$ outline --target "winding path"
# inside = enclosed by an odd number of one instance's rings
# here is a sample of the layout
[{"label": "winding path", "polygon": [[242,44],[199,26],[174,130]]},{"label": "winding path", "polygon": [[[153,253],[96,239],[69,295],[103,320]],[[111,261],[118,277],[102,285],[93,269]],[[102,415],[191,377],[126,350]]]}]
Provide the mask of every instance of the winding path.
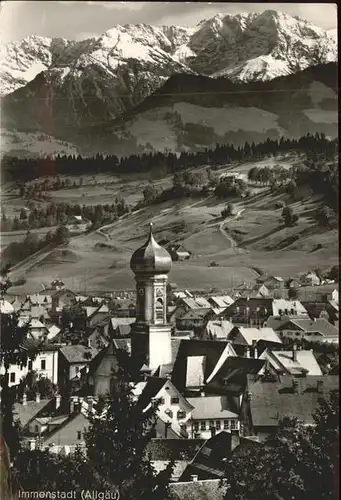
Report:
[{"label": "winding path", "polygon": [[228,218],[230,219],[225,219],[225,220],[219,223],[219,230],[224,237],[228,240],[232,249],[237,249],[237,243],[228,233],[224,228],[224,225],[230,221],[233,220],[238,219],[241,214],[245,209],[240,209],[235,216]]}]

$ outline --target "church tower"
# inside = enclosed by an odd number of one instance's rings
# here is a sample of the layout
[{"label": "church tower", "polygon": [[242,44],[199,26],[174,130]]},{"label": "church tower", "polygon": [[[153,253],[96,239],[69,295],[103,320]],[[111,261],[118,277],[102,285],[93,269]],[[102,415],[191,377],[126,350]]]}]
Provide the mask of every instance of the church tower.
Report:
[{"label": "church tower", "polygon": [[168,252],[155,241],[152,231],[152,224],[150,224],[149,236],[145,244],[134,252],[131,258],[130,266],[135,275],[136,287],[136,322],[132,325],[132,357],[140,364],[146,363],[152,371],[160,365],[172,362],[171,347],[171,327],[167,322],[167,276],[171,268],[172,260]]}]

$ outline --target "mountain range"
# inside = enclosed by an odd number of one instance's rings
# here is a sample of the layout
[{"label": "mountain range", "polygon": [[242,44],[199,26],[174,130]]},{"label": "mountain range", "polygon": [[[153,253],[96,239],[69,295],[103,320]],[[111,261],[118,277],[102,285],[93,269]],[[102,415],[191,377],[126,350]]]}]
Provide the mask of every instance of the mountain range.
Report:
[{"label": "mountain range", "polygon": [[61,152],[64,143],[85,155],[99,151],[125,154],[148,150],[170,150],[199,149],[223,141],[236,142],[263,140],[265,136],[295,135],[317,130],[335,136],[337,128],[337,42],[335,32],[327,32],[301,19],[271,9],[259,14],[217,15],[193,27],[134,25],[116,26],[97,38],[79,41],[31,36],[19,42],[12,42],[0,49],[0,92],[2,96],[2,128],[7,130],[7,137],[15,137],[15,141],[6,143],[11,152],[29,150],[28,141],[23,145],[17,134],[47,134],[56,145],[56,152]]}]

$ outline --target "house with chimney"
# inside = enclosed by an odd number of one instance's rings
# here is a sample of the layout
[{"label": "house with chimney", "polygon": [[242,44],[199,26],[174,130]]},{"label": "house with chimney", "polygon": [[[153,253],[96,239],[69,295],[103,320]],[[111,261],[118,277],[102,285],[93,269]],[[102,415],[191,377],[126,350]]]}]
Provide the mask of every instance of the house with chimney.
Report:
[{"label": "house with chimney", "polygon": [[283,324],[277,329],[277,332],[284,337],[287,337],[295,339],[304,339],[308,341],[317,341],[327,343],[339,344],[339,333],[337,328],[324,318],[315,319],[305,318],[292,318]]},{"label": "house with chimney", "polygon": [[259,327],[263,326],[270,316],[283,316],[308,318],[308,313],[299,301],[295,300],[291,301],[291,300],[267,298],[252,298],[238,297],[235,302],[224,311],[223,315],[224,319],[230,320],[235,326],[255,327],[253,326]]},{"label": "house with chimney", "polygon": [[284,290],[285,286],[285,282],[283,278],[278,276],[263,276],[257,279],[257,283],[264,285],[268,290]]},{"label": "house with chimney", "polygon": [[261,377],[256,380],[250,378],[247,389],[244,395],[242,404],[241,419],[245,434],[257,436],[262,441],[277,431],[280,420],[286,417],[295,417],[302,421],[307,425],[314,425],[313,415],[317,408],[319,399],[322,395],[328,397],[329,392],[333,390],[338,390],[339,384],[339,380],[338,376],[308,376],[297,378],[287,375],[273,381],[263,381]]},{"label": "house with chimney", "polygon": [[321,280],[314,271],[310,271],[307,273],[305,273],[300,276],[300,282],[302,286],[316,286],[320,285],[321,281]]},{"label": "house with chimney", "polygon": [[259,353],[263,351],[266,347],[273,348],[278,348],[282,346],[282,341],[278,334],[273,329],[268,327],[256,328],[257,327],[251,328],[235,326],[230,332],[227,338],[233,345],[236,351],[240,355],[244,355],[250,358],[250,349],[258,351],[256,355],[254,351],[252,356],[257,358]]},{"label": "house with chimney", "polygon": [[260,355],[259,359],[264,360],[266,363],[261,373],[267,368],[271,370],[274,373],[281,375],[290,375],[296,377],[300,377],[308,375],[313,376],[322,376],[323,374],[312,350],[298,350],[294,343],[292,350],[284,350],[276,351],[271,349],[267,349]]},{"label": "house with chimney", "polygon": [[227,340],[230,333],[234,326],[232,322],[225,320],[210,320],[206,323],[205,332],[206,336],[211,340]]}]

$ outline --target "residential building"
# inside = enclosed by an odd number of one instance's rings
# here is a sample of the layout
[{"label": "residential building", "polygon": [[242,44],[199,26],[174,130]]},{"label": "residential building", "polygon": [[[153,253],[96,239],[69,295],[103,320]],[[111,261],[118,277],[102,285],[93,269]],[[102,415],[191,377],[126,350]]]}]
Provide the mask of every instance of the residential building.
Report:
[{"label": "residential building", "polygon": [[192,407],[191,418],[187,423],[187,432],[189,437],[193,438],[208,439],[223,430],[239,430],[239,417],[234,405],[227,396],[211,396],[188,397],[187,400]]},{"label": "residential building", "polygon": [[222,366],[226,359],[231,356],[235,356],[235,351],[229,342],[225,341],[193,340],[183,340],[182,338],[175,359],[172,371],[172,383],[184,394],[194,396],[201,393],[209,376],[219,367]]},{"label": "residential building", "polygon": [[[26,366],[21,367],[16,364],[11,365],[8,370],[9,376],[9,385],[10,387],[18,385],[21,379],[26,377],[30,371],[35,371],[38,377],[45,377],[51,380],[52,383],[57,384],[58,382],[58,346],[49,343],[45,343],[35,339],[26,339],[23,344],[23,347],[29,350],[37,350],[37,354],[34,360],[29,359]],[[2,365],[0,368],[0,373],[4,374],[5,370]]]},{"label": "residential building", "polygon": [[241,417],[241,421],[244,427],[246,434],[252,434],[258,436],[262,441],[277,431],[280,420],[285,417],[295,417],[301,420],[307,425],[314,425],[313,415],[318,406],[319,398],[324,395],[328,395],[331,390],[338,390],[339,386],[339,380],[338,376],[309,376],[298,378],[294,378],[290,376],[282,376],[278,381],[268,382],[251,378],[249,382],[248,388],[243,398]]},{"label": "residential building", "polygon": [[277,289],[281,290],[285,288],[285,282],[282,277],[274,276],[268,276],[266,277],[262,277],[256,282],[261,282],[267,289],[271,289],[273,290]]},{"label": "residential building", "polygon": [[258,358],[266,361],[266,366],[271,367],[275,372],[279,374],[297,376],[299,377],[307,375],[317,376],[321,376],[322,372],[312,350],[298,350],[294,347],[291,351],[277,351],[266,349]]},{"label": "residential building", "polygon": [[[246,356],[248,351],[250,351],[250,347],[256,348],[254,346],[262,347],[264,350],[264,347],[278,347],[282,345],[282,341],[278,335],[273,329],[268,327],[258,328],[247,328],[239,326],[235,326],[230,332],[227,338],[227,340],[231,341],[235,347],[238,346],[242,347],[244,349],[240,353],[245,352]],[[258,357],[257,355],[253,357]]]},{"label": "residential building", "polygon": [[[180,481],[191,481],[193,477],[198,481],[215,479],[220,480],[224,478],[228,462],[232,460],[235,456],[239,456],[248,449],[261,445],[255,436],[241,436],[239,432],[234,430],[230,431],[224,430],[204,442],[190,463],[186,468],[180,478]],[[213,499],[217,497],[209,497]]]},{"label": "residential building", "polygon": [[183,245],[175,244],[177,245],[169,245],[167,249],[172,258],[173,261],[180,261],[187,260],[191,257],[191,253],[184,248]]},{"label": "residential building", "polygon": [[213,320],[207,322],[206,327],[206,333],[209,339],[214,340],[227,340],[229,334],[234,327],[232,322],[225,320]]},{"label": "residential building", "polygon": [[305,319],[301,318],[294,318],[296,319],[291,319],[279,327],[277,331],[283,336],[291,338],[300,339],[304,338],[309,341],[317,341],[321,342],[334,343],[338,344],[339,340],[338,329],[324,318],[315,319],[311,320],[310,318]]},{"label": "residential building", "polygon": [[152,465],[157,473],[158,473],[165,469],[173,458],[174,462],[174,468],[172,472],[171,481],[177,481],[180,477],[190,462],[194,457],[197,451],[201,447],[203,440],[186,439],[168,438],[166,439],[152,439],[148,444],[146,448],[146,454],[150,459]]},{"label": "residential building", "polygon": [[81,374],[81,370],[85,367],[90,365],[92,359],[97,355],[98,351],[96,348],[84,346],[85,345],[67,345],[60,348],[59,352],[58,375],[58,379],[61,390],[65,389],[68,385],[69,382],[76,378],[80,379]]},{"label": "residential building", "polygon": [[179,330],[198,329],[204,329],[207,323],[209,316],[211,312],[211,308],[201,308],[199,309],[191,310],[187,312],[182,316],[176,319],[176,326]]},{"label": "residential building", "polygon": [[222,295],[224,296],[211,296],[208,300],[211,306],[214,313],[218,315],[222,313],[228,307],[234,302],[234,299],[227,295]]},{"label": "residential building", "polygon": [[300,281],[302,286],[315,286],[320,285],[321,280],[320,279],[316,274],[314,271],[309,271],[311,272],[306,273],[301,276],[300,277]]},{"label": "residential building", "polygon": [[189,423],[194,409],[189,400],[183,396],[169,379],[157,377],[150,377],[145,381],[137,383],[134,389],[134,394],[144,409],[148,408],[154,400],[160,403],[157,409],[157,414],[160,420],[169,424],[170,429],[178,436],[183,438],[194,437],[190,432],[191,427]]}]

